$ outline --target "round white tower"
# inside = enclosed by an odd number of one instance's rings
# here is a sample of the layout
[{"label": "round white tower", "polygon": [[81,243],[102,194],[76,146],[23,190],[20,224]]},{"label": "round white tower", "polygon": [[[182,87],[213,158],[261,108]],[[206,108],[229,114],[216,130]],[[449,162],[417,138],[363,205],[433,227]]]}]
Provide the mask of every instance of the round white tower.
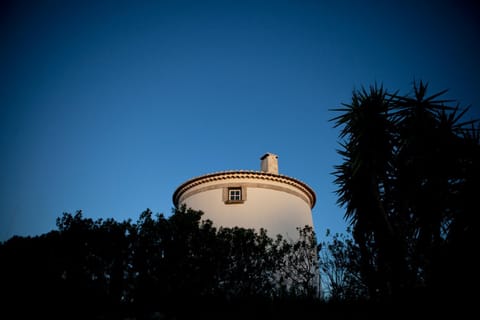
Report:
[{"label": "round white tower", "polygon": [[229,171],[207,174],[188,180],[177,188],[173,195],[173,203],[177,207],[184,204],[189,208],[205,212],[203,218],[212,220],[215,226],[253,228],[258,231],[261,227],[266,229],[271,237],[279,234],[293,240],[298,238],[298,227],[302,228],[307,225],[313,227],[311,209],[315,206],[316,197],[314,191],[306,184],[298,180],[278,173],[278,156],[268,153],[261,158],[261,171]]}]

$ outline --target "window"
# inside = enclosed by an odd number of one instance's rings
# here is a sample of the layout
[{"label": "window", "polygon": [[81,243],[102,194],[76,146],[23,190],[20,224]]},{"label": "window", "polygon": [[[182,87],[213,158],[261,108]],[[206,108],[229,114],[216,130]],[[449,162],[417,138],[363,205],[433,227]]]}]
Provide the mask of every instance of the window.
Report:
[{"label": "window", "polygon": [[242,200],[241,193],[241,188],[229,188],[228,193],[228,200],[231,201],[240,201]]},{"label": "window", "polygon": [[232,186],[228,186],[223,188],[223,202],[226,204],[241,204],[245,202],[247,197],[247,189],[245,186],[239,185],[234,185]]}]

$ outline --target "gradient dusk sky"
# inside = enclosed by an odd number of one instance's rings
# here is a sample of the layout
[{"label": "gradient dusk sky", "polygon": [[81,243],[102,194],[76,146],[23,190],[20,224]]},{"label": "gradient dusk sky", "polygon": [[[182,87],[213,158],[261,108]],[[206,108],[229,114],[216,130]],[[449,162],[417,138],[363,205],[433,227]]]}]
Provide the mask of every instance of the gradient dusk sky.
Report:
[{"label": "gradient dusk sky", "polygon": [[260,156],[267,152],[278,154],[280,173],[302,180],[317,192],[317,204],[313,210],[314,228],[321,237],[327,228],[335,232],[345,232],[344,210],[336,205],[332,172],[341,159],[336,153],[339,132],[329,120],[336,115],[331,109],[350,102],[352,90],[377,83],[392,91],[411,92],[413,79],[430,83],[430,94],[448,88],[447,98],[459,99],[461,106],[473,105],[465,119],[480,118],[480,12],[475,1],[300,1],[100,1],[2,1],[0,14],[0,242],[14,235],[38,235],[56,228],[55,219],[63,213],[83,210],[84,216],[94,218],[136,219],[148,207],[155,213],[171,214],[173,191],[183,182],[198,175],[225,170],[260,170]]}]

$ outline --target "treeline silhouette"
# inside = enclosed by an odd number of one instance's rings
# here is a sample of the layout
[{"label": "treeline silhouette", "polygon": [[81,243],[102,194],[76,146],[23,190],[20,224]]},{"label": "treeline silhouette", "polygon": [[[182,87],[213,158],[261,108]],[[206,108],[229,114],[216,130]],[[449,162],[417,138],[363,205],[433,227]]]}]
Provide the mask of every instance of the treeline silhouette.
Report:
[{"label": "treeline silhouette", "polygon": [[352,92],[352,102],[334,110],[341,113],[332,119],[341,130],[341,154],[344,161],[335,168],[338,202],[346,208],[345,218],[351,223],[346,234],[327,235],[327,240],[319,244],[311,227],[300,228],[298,241],[268,237],[266,231],[237,228],[215,228],[210,220],[202,220],[202,212],[183,207],[175,208],[172,216],[154,215],[149,209],[142,213],[137,221],[94,220],[83,217],[82,212],[66,213],[57,219],[57,230],[35,237],[14,237],[0,244],[0,281],[3,294],[2,304],[16,319],[27,315],[90,319],[174,319],[198,317],[239,319],[293,318],[305,315],[343,319],[431,316],[454,312],[453,316],[466,315],[473,310],[479,286],[476,237],[479,232],[475,217],[478,210],[478,182],[480,178],[480,128],[477,120],[462,120],[469,108],[461,109],[455,101],[440,98],[446,91],[427,96],[427,84],[414,82],[412,94],[392,93],[377,85]]},{"label": "treeline silhouette", "polygon": [[[412,303],[416,301],[428,302],[438,311],[450,308],[459,311],[472,305],[476,300],[473,290],[478,290],[478,265],[476,240],[479,230],[477,223],[480,171],[480,127],[477,120],[463,120],[469,108],[461,109],[457,101],[440,98],[448,91],[444,90],[427,96],[428,85],[420,81],[413,83],[412,93],[405,95],[389,92],[381,86],[373,85],[369,89],[354,90],[351,102],[334,111],[342,113],[332,119],[341,130],[342,148],[338,151],[344,162],[337,166],[335,172],[339,204],[346,208],[345,218],[351,223],[353,241],[346,246],[351,256],[349,270],[354,272],[340,293],[349,296],[361,292],[370,300]],[[362,286],[353,286],[357,291],[349,292],[352,279],[361,279]]]},{"label": "treeline silhouette", "polygon": [[121,318],[125,317],[148,318],[154,315],[165,317],[186,317],[192,312],[205,315],[233,313],[243,314],[245,306],[271,314],[272,302],[287,301],[305,304],[318,296],[317,242],[311,226],[299,230],[299,240],[292,242],[279,236],[275,239],[268,237],[266,231],[240,228],[214,228],[211,221],[201,219],[202,212],[183,207],[175,209],[169,218],[159,215],[154,216],[150,210],[143,212],[136,223],[129,221],[118,222],[112,219],[94,221],[83,216],[81,210],[74,214],[64,213],[57,221],[58,229],[37,237],[13,237],[0,245],[0,274],[5,306],[14,306],[14,315],[21,316],[24,312],[52,317],[73,318]]}]

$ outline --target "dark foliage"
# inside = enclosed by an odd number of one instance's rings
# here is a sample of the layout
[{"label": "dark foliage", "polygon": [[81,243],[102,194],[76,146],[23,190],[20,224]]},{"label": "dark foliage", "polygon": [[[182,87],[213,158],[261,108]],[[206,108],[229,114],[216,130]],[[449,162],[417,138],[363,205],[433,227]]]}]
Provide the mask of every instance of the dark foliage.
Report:
[{"label": "dark foliage", "polygon": [[362,277],[359,247],[349,234],[351,229],[347,229],[347,234],[337,234],[331,235],[329,230],[327,230],[326,238],[331,237],[330,241],[321,242],[320,259],[319,259],[324,298],[330,302],[338,303],[351,302],[365,302],[368,295],[368,287]]},{"label": "dark foliage", "polygon": [[379,301],[411,301],[422,299],[446,305],[461,303],[465,305],[472,302],[469,287],[476,278],[474,257],[475,249],[474,234],[478,234],[477,225],[472,220],[478,209],[474,182],[479,180],[480,128],[477,121],[462,121],[468,107],[463,110],[451,100],[440,99],[446,90],[427,97],[427,85],[420,82],[413,85],[413,94],[405,96],[388,92],[382,87],[374,86],[368,91],[364,89],[354,92],[351,104],[345,104],[343,108],[335,110],[342,113],[333,119],[341,129],[342,147],[339,151],[344,160],[335,170],[340,205],[346,208],[345,217],[351,222],[353,238],[358,246],[360,275],[368,288],[367,298]]},{"label": "dark foliage", "polygon": [[36,237],[14,237],[0,245],[0,281],[6,297],[5,306],[25,306],[11,310],[19,319],[29,314],[63,318],[111,318],[188,317],[194,310],[200,314],[209,315],[213,312],[219,315],[231,313],[255,316],[254,309],[266,315],[278,310],[272,306],[279,301],[294,303],[314,301],[317,296],[318,284],[317,255],[315,237],[312,229],[307,227],[299,231],[300,239],[294,243],[283,240],[280,236],[276,239],[269,238],[265,230],[256,231],[242,228],[214,228],[209,220],[201,220],[202,212],[184,208],[177,208],[171,217],[166,218],[162,215],[153,216],[150,210],[143,212],[136,224],[129,221],[117,222],[111,219],[94,221],[83,217],[81,210],[74,215],[66,213],[57,220],[58,230]]}]

